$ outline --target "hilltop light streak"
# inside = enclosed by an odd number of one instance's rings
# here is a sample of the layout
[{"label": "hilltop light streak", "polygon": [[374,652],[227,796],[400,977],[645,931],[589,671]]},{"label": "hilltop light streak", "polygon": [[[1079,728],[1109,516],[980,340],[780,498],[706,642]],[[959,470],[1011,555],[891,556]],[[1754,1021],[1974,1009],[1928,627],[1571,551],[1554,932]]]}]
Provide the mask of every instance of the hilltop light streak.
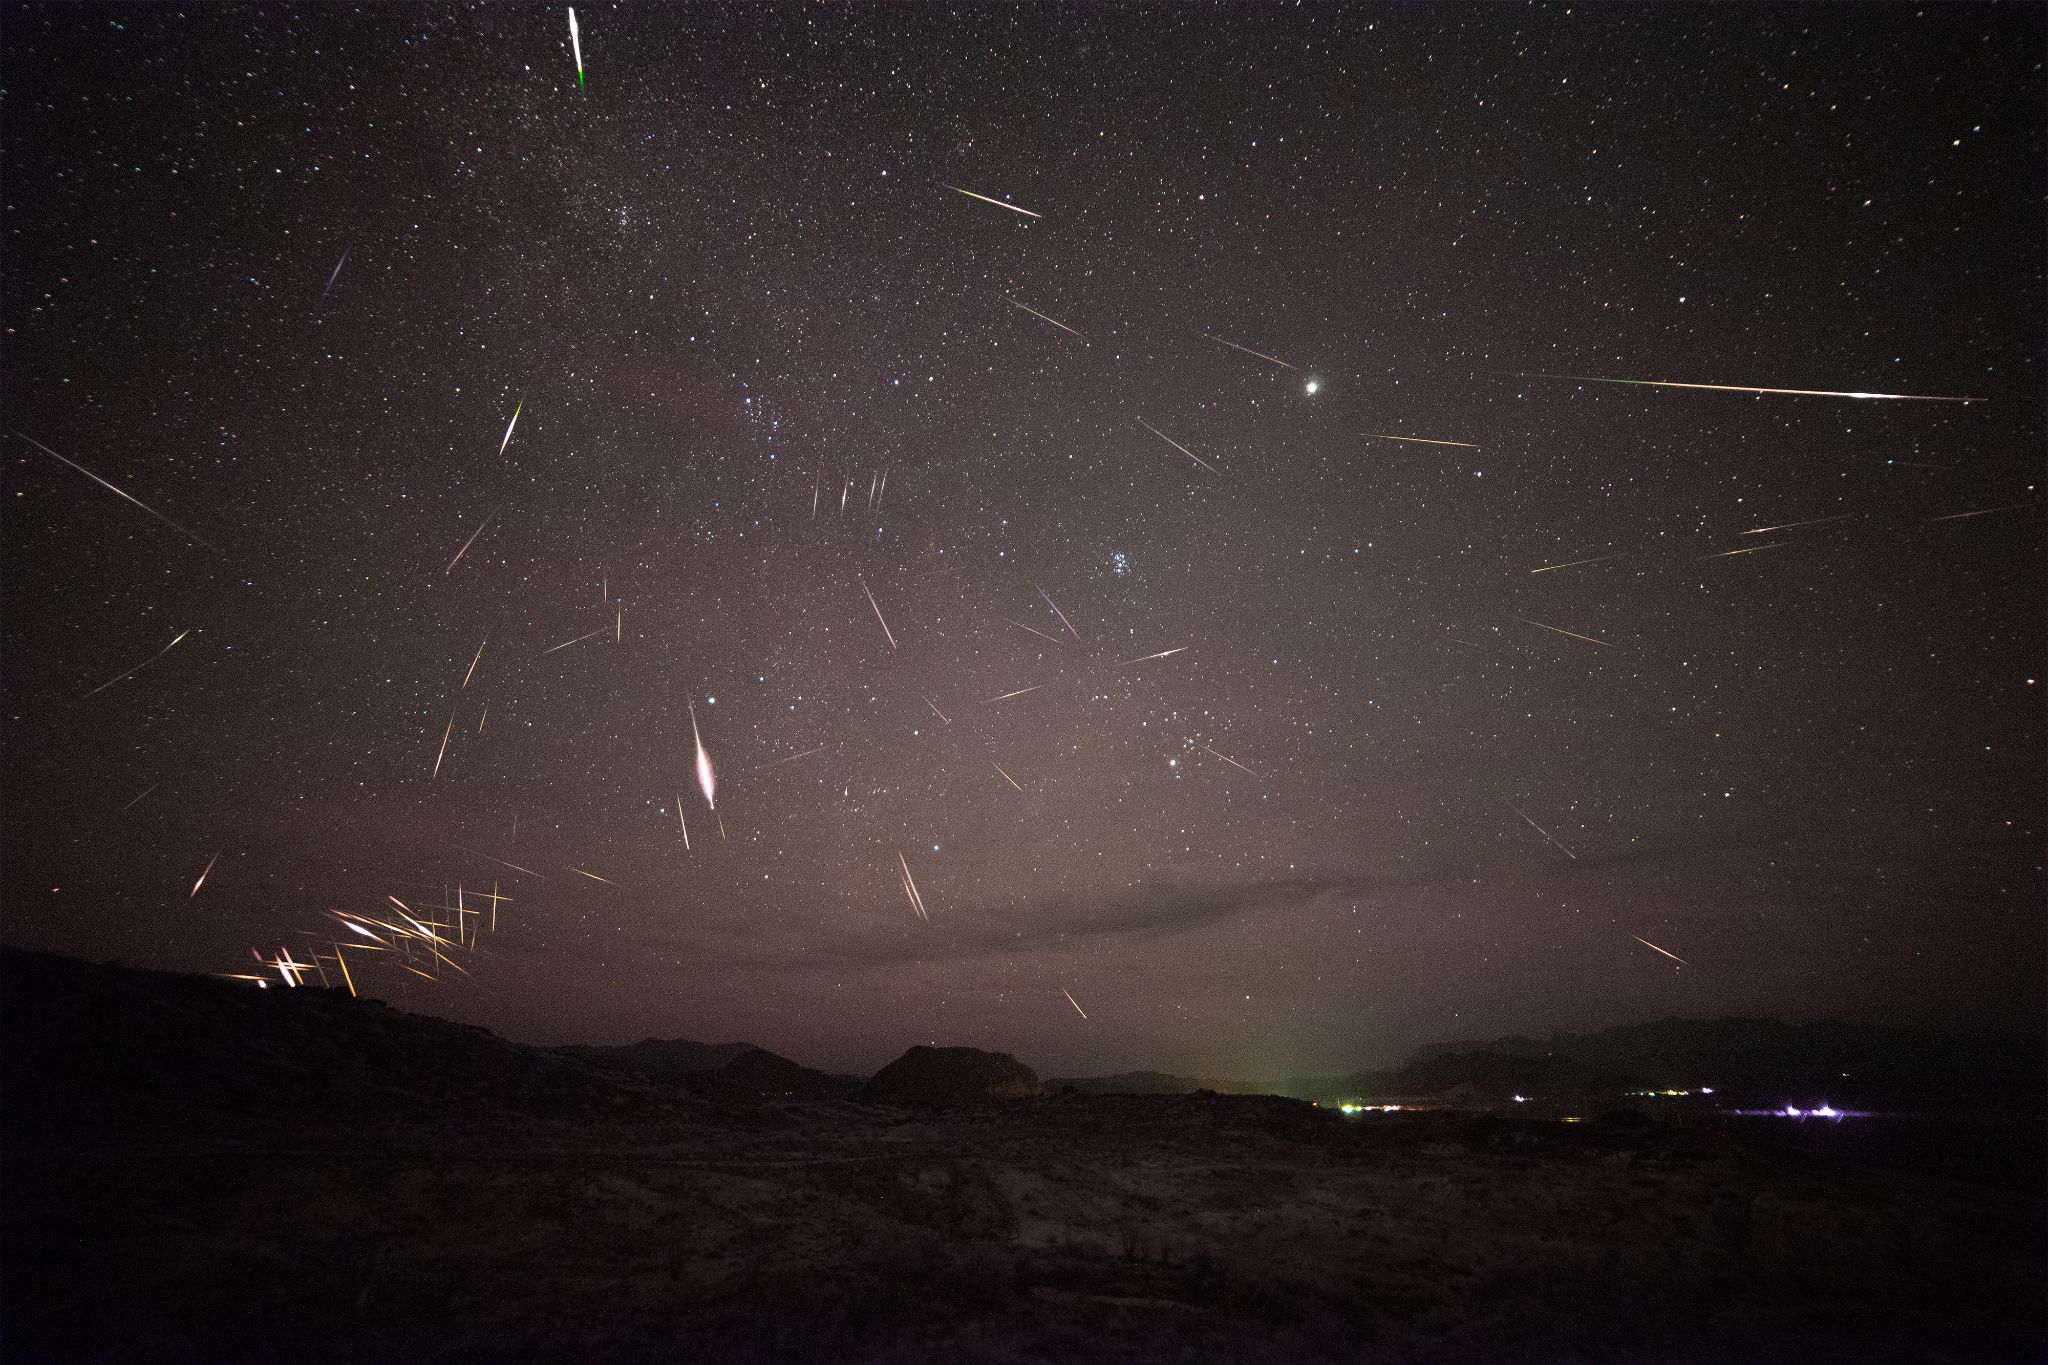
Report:
[{"label": "hilltop light streak", "polygon": [[1525,618],[1516,617],[1515,619],[1527,624],[1541,628],[1607,648],[1615,648],[1610,643],[1585,635]]},{"label": "hilltop light streak", "polygon": [[1855,517],[1857,513],[1844,513],[1820,518],[1755,528],[1737,533],[1741,535],[1751,535],[1828,523]]},{"label": "hilltop light streak", "polygon": [[580,49],[580,35],[574,10],[572,6],[568,11],[568,22],[576,66],[579,90],[585,87],[584,67]]},{"label": "hilltop light streak", "polygon": [[500,459],[504,456],[523,407],[523,399],[515,407],[515,411],[510,420],[503,436],[499,453]]},{"label": "hilltop light streak", "polygon": [[224,550],[201,537],[88,469],[31,437],[16,430],[13,434],[92,480],[202,546],[217,553],[226,554]]},{"label": "hilltop light streak", "polygon": [[1683,966],[1690,965],[1687,961],[1649,941],[1638,936],[1631,934],[1632,938],[1639,943]]},{"label": "hilltop light streak", "polygon": [[217,851],[208,862],[195,882],[187,898],[195,897],[223,851]]},{"label": "hilltop light streak", "polygon": [[950,719],[936,705],[929,696],[920,693],[919,695],[926,701],[928,706],[937,714],[943,723],[950,725]]},{"label": "hilltop light streak", "polygon": [[1416,443],[1474,449],[1480,448],[1477,444],[1439,439],[1419,438],[1377,433],[1362,433],[1370,438],[1409,443]]},{"label": "hilltop light streak", "polygon": [[892,649],[898,648],[897,642],[894,636],[881,612],[872,592],[865,583],[864,578],[860,580],[863,589]]},{"label": "hilltop light streak", "polygon": [[1024,789],[1000,765],[991,760],[992,765],[1005,781],[1020,793],[1024,793]]},{"label": "hilltop light streak", "polygon": [[1198,747],[1215,757],[1257,778],[1262,778],[1263,775],[1234,759],[1222,754],[1206,744],[1199,744]]},{"label": "hilltop light streak", "polygon": [[1515,377],[1538,377],[1615,385],[1626,385],[1744,393],[1756,395],[1808,396],[1863,400],[1913,401],[1965,404],[1989,402],[1986,398],[1884,393],[1856,391],[1829,391],[1788,388],[1716,384],[1674,381],[1609,378],[1540,372],[1513,372]]},{"label": "hilltop light streak", "polygon": [[1545,839],[1573,860],[1577,861],[1576,854],[1511,802],[1504,802],[1510,810],[1527,823]]},{"label": "hilltop light streak", "polygon": [[1016,627],[1057,645],[1064,644],[1059,638],[1025,624],[1006,618],[998,618]]},{"label": "hilltop light streak", "polygon": [[1062,992],[1073,1007],[1081,1016],[1085,1021],[1088,1017],[1084,1010],[1078,1004],[1070,992],[1063,987]]},{"label": "hilltop light streak", "polygon": [[1532,574],[1547,572],[1566,568],[1584,566],[1623,557],[1624,551],[1582,560],[1542,566],[1528,571]]},{"label": "hilltop light streak", "polygon": [[1154,435],[1165,441],[1204,469],[1213,474],[1219,474],[1217,470],[1178,442],[1167,436],[1142,418],[1137,418],[1138,423]]},{"label": "hilltop light streak", "polygon": [[1028,306],[1004,294],[1005,301],[1033,316],[1075,336],[1085,342],[1087,338],[1077,330],[1062,322]]},{"label": "hilltop light streak", "polygon": [[444,571],[444,574],[450,573],[473,544],[496,516],[499,508],[493,508],[479,524],[462,546]]},{"label": "hilltop light streak", "polygon": [[602,634],[602,627],[552,647],[542,652],[542,657],[595,637]]},{"label": "hilltop light streak", "polygon": [[1297,370],[1297,367],[1276,357],[1262,353],[1212,334],[1205,333],[1206,338],[1231,348],[1290,370]]},{"label": "hilltop light streak", "polygon": [[940,182],[945,187],[972,198],[1001,207],[1018,214],[1034,219],[1042,218],[1041,214],[1017,206],[967,189]]},{"label": "hilltop light streak", "polygon": [[91,690],[80,698],[82,702],[124,680],[159,660],[191,632],[189,628],[182,631],[168,644],[147,660]]},{"label": "hilltop light streak", "polygon": [[461,688],[465,691],[473,676],[482,653],[487,643],[487,639],[479,644],[479,646],[465,675]]},{"label": "hilltop light streak", "polygon": [[1040,684],[1023,688],[991,698],[984,702],[984,705],[991,704],[1039,690],[1047,685]]},{"label": "hilltop light streak", "polygon": [[1034,587],[1038,590],[1040,596],[1055,613],[1068,631],[1080,643],[1081,638],[1061,610],[1045,592],[1041,587],[1034,583]]},{"label": "hilltop light streak", "polygon": [[688,704],[695,748],[695,772],[699,787],[710,809],[716,811],[715,798],[716,775],[711,759],[702,741],[692,700]]},{"label": "hilltop light streak", "polygon": [[1184,651],[1191,647],[1180,646],[1130,660],[1123,661],[1116,666],[1126,667],[1152,660],[1168,657]]},{"label": "hilltop light streak", "polygon": [[899,849],[896,855],[898,859],[901,873],[903,888],[914,910],[923,921],[929,923],[930,917],[910,871],[905,857]]}]

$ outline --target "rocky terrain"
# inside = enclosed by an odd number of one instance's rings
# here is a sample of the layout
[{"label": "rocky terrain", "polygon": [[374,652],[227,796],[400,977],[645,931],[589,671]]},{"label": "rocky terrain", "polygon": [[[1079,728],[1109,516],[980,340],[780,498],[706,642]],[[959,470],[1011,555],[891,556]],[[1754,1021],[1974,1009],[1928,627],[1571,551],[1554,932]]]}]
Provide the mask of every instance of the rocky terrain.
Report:
[{"label": "rocky terrain", "polygon": [[[1339,1114],[1298,1100],[1253,1096],[1056,1094],[935,1106],[707,1093],[318,991],[252,991],[214,982],[10,955],[0,966],[0,1024],[6,1028],[0,1357],[11,1361],[1323,1361],[2024,1361],[2044,1358],[2043,1201],[2033,1193],[1746,1140],[1725,1125],[1661,1123],[1628,1113],[1574,1123],[1434,1113]],[[1022,1084],[1015,1071],[980,1057],[907,1059],[904,1072]]]}]

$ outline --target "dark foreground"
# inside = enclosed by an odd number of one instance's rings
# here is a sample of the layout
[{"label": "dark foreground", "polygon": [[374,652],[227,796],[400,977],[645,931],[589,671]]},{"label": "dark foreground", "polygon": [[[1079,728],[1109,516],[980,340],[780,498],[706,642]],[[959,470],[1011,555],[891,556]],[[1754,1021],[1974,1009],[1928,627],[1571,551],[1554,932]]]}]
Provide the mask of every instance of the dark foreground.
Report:
[{"label": "dark foreground", "polygon": [[[9,986],[0,1360],[41,1361],[1588,1361],[2036,1361],[2048,1356],[2040,1194],[1759,1143],[1725,1126],[1515,1122],[1444,1115],[1337,1115],[1294,1101],[1244,1096],[1054,1097],[940,1116],[851,1104],[729,1104],[608,1075],[469,1030],[302,992],[243,992],[223,1010],[206,983],[25,1016],[18,971]],[[118,1007],[149,1036],[116,1044],[86,1016]]]}]

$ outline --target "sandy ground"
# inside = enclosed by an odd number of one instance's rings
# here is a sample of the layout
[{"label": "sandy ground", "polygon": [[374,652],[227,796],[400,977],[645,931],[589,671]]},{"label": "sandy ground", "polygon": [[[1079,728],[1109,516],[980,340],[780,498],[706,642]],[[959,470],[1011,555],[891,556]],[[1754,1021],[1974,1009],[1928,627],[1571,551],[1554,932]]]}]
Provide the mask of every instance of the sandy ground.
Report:
[{"label": "sandy ground", "polygon": [[531,1117],[473,1109],[429,1121],[298,1113],[132,1131],[115,1142],[18,1143],[5,1156],[4,1359],[14,1361],[1180,1361],[2036,1361],[2048,1359],[2042,1200],[2026,1193],[1753,1146],[1716,1131],[1384,1115],[1345,1118],[1294,1102],[1251,1097],[1062,1097],[944,1117],[845,1105]]}]

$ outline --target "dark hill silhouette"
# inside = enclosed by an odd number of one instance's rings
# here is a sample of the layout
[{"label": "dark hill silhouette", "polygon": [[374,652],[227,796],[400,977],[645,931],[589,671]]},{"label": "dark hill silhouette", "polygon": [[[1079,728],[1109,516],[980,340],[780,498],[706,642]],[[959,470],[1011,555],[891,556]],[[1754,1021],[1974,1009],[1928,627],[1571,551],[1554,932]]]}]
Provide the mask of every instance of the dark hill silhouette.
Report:
[{"label": "dark hill silhouette", "polygon": [[958,1107],[1038,1095],[1042,1088],[1035,1071],[1008,1054],[964,1047],[936,1047],[914,1046],[871,1078],[855,1097],[863,1101],[910,1107]]},{"label": "dark hill silhouette", "polygon": [[102,1135],[144,1127],[206,1127],[270,1113],[309,1119],[390,1119],[481,1110],[556,1117],[706,1111],[702,1100],[540,1049],[510,1043],[481,1028],[401,1012],[381,1002],[315,987],[261,989],[208,977],[102,965],[50,954],[0,950],[0,1123],[9,1144],[41,1145],[84,1131]]},{"label": "dark hill silhouette", "polygon": [[726,1101],[831,1100],[847,1098],[862,1087],[862,1078],[836,1075],[809,1068],[762,1048],[748,1048],[714,1071],[693,1074],[685,1082],[693,1091],[711,1098]]},{"label": "dark hill silhouette", "polygon": [[623,1046],[565,1045],[552,1050],[564,1055],[609,1069],[627,1071],[659,1079],[672,1081],[717,1071],[748,1052],[760,1050],[750,1043],[705,1044],[685,1039],[649,1039]]}]

